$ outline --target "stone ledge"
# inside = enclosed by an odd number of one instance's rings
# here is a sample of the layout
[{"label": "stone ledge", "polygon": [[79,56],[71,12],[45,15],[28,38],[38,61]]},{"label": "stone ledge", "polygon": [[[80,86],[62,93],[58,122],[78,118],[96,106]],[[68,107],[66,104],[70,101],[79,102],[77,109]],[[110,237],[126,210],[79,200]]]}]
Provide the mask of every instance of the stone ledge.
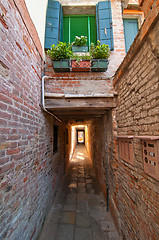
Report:
[{"label": "stone ledge", "polygon": [[159,140],[159,136],[141,136],[127,135],[120,135],[122,136],[118,135],[113,137],[118,138],[126,138],[130,139],[135,138],[136,139],[140,139],[145,140],[143,139],[148,140]]},{"label": "stone ledge", "polygon": [[89,95],[85,94],[62,94],[58,93],[60,94],[56,93],[45,93],[45,98],[105,98],[110,97],[108,98],[112,97],[113,99],[114,95],[113,93],[103,94],[87,94]]},{"label": "stone ledge", "polygon": [[52,77],[46,76],[49,78],[45,79],[45,81],[50,80],[84,80],[82,81],[86,80],[90,80],[88,81],[95,80],[93,81],[98,80],[107,80],[111,81],[112,79],[113,78],[101,77],[90,77],[92,78],[88,77],[89,78],[85,77],[56,77],[58,76],[54,77]]}]

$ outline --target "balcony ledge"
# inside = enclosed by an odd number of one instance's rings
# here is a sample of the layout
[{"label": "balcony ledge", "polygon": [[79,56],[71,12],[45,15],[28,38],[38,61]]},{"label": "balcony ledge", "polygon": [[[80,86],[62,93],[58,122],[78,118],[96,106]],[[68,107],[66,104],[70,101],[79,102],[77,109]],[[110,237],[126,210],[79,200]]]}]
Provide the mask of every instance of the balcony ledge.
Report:
[{"label": "balcony ledge", "polygon": [[56,93],[45,93],[45,98],[113,98],[114,96],[114,94],[113,93],[97,94],[62,94],[58,93],[60,94]]}]

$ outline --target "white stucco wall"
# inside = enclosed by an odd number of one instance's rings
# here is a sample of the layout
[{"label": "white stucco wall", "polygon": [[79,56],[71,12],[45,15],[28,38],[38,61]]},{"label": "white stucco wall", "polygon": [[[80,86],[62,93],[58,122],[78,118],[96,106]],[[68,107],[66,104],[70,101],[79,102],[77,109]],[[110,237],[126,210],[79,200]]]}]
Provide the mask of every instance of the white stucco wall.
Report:
[{"label": "white stucco wall", "polygon": [[39,38],[43,49],[44,49],[44,44],[45,28],[46,16],[46,12],[47,4],[48,0],[25,0],[30,16],[33,22],[38,33]]}]

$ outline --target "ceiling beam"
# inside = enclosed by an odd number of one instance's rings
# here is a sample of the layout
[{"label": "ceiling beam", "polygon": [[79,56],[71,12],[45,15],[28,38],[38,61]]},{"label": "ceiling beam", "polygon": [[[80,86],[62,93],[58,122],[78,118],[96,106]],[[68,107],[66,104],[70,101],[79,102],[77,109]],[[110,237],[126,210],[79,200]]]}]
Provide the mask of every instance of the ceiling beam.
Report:
[{"label": "ceiling beam", "polygon": [[52,110],[52,111],[56,110],[60,111],[59,110],[63,111],[64,110],[91,110],[104,109],[102,110],[110,109],[116,107],[116,103],[114,98],[84,98],[72,99],[66,98],[68,99],[45,99],[45,106],[48,110]]}]

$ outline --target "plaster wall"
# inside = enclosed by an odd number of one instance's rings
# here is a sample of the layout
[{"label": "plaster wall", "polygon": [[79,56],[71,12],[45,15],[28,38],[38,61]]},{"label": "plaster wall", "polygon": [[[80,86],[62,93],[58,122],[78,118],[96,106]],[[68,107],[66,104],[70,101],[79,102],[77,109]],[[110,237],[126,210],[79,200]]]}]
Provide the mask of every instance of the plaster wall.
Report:
[{"label": "plaster wall", "polygon": [[46,14],[47,4],[48,0],[25,0],[28,10],[28,11],[33,22],[38,33],[39,38],[43,49],[44,49],[45,30]]}]

